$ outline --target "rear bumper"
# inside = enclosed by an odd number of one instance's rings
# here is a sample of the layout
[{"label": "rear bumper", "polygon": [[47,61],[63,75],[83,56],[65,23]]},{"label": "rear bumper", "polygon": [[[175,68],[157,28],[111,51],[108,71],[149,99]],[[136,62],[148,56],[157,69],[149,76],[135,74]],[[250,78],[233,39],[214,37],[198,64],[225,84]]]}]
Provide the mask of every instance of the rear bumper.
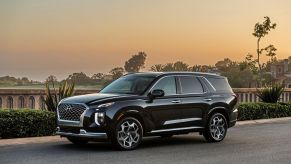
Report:
[{"label": "rear bumper", "polygon": [[231,127],[235,126],[235,125],[237,121],[238,113],[238,109],[235,109],[235,111],[234,109],[230,115],[230,118],[229,121],[230,119],[229,123],[229,127]]},{"label": "rear bumper", "polygon": [[108,139],[108,137],[106,133],[102,133],[88,132],[86,130],[82,129],[80,129],[79,133],[65,132],[60,131],[60,129],[58,126],[56,134],[61,136],[62,137],[76,137],[92,139]]}]

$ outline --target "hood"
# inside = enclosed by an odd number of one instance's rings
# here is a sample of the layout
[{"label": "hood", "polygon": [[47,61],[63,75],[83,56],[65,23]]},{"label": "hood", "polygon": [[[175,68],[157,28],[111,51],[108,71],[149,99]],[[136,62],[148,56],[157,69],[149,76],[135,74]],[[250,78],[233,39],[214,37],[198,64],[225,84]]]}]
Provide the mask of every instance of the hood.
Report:
[{"label": "hood", "polygon": [[115,94],[110,94],[96,93],[94,94],[90,94],[75,96],[66,98],[61,101],[61,103],[81,103],[89,105],[97,104],[101,102],[102,101],[108,100],[109,101],[116,101],[120,99],[124,99],[131,98],[137,95],[133,95]]},{"label": "hood", "polygon": [[69,97],[62,100],[62,103],[80,103],[89,104],[91,102],[102,100],[109,98],[119,97],[119,95],[115,94],[108,94],[96,93],[94,94],[90,94],[75,96]]}]

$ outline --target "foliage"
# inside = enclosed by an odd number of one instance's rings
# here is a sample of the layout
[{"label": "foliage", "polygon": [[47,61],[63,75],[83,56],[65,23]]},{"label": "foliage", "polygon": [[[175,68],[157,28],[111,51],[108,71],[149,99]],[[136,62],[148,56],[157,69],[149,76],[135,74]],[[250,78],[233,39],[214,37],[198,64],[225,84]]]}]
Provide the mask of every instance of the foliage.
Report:
[{"label": "foliage", "polygon": [[64,83],[59,86],[59,90],[57,92],[54,85],[54,83],[52,83],[53,85],[53,93],[52,90],[50,88],[48,82],[46,85],[46,93],[45,91],[46,96],[43,100],[45,103],[47,107],[47,110],[52,111],[56,111],[59,101],[67,97],[73,96],[74,92],[75,83],[69,84],[66,80]]},{"label": "foliage", "polygon": [[235,62],[227,58],[226,59],[219,61],[215,64],[216,67],[221,74],[223,76],[227,77],[229,81],[231,86],[237,88],[248,88],[253,86],[256,79],[256,75],[252,69],[253,63],[249,62],[246,58],[246,60],[242,62]]},{"label": "foliage", "polygon": [[165,67],[161,64],[156,64],[152,66],[151,65],[150,71],[157,72],[162,72],[163,71],[163,67]]},{"label": "foliage", "polygon": [[195,65],[191,67],[189,67],[189,71],[196,72],[210,72],[218,70],[213,66],[209,65]]},{"label": "foliage", "polygon": [[188,64],[181,61],[178,61],[174,63],[167,63],[163,65],[164,64],[157,64],[151,67],[150,70],[150,71],[161,72],[179,71],[189,71],[190,69],[189,65]]},{"label": "foliage", "polygon": [[27,77],[17,78],[9,76],[2,76],[4,77],[0,77],[0,86],[20,86],[29,85],[36,84],[40,84],[40,82],[29,80]]},{"label": "foliage", "polygon": [[41,110],[21,109],[15,109],[11,110],[5,109],[0,109],[0,137],[3,138],[27,137],[42,136],[52,135],[55,133],[56,125],[56,117],[55,113],[48,111]]},{"label": "foliage", "polygon": [[91,78],[84,73],[82,72],[78,73],[74,73],[70,75],[69,76],[67,79],[62,81],[62,83],[65,83],[66,81],[70,83],[75,83],[77,85],[93,85],[95,84],[96,86],[96,80]]},{"label": "foliage", "polygon": [[266,55],[270,56],[273,58],[274,58],[276,49],[273,45],[270,45],[265,48],[260,49],[260,43],[261,39],[267,35],[271,30],[276,28],[276,23],[272,23],[269,17],[268,18],[267,16],[263,18],[265,19],[263,23],[259,23],[259,22],[255,24],[253,35],[254,36],[257,38],[257,57],[256,61],[258,65],[260,71],[262,70],[262,66],[260,62],[260,58],[264,51],[268,52],[267,53]]},{"label": "foliage", "polygon": [[138,54],[134,55],[128,60],[125,63],[124,67],[127,72],[139,72],[140,70],[140,69],[144,68],[145,62],[147,56],[145,52],[138,52]]},{"label": "foliage", "polygon": [[112,76],[112,80],[115,80],[122,76],[123,76],[124,72],[125,72],[123,68],[121,67],[118,67],[114,68],[109,72]]},{"label": "foliage", "polygon": [[238,119],[239,121],[246,120],[265,119],[272,118],[286,117],[291,116],[291,104],[270,103],[269,103],[260,102],[258,103],[241,103],[238,108]]},{"label": "foliage", "polygon": [[56,76],[52,75],[48,76],[45,82],[48,83],[57,83],[58,82]]},{"label": "foliage", "polygon": [[258,88],[257,92],[257,96],[261,99],[261,101],[268,103],[274,103],[279,102],[277,101],[281,98],[280,97],[284,90],[284,87],[281,85],[276,84],[274,85],[269,86],[271,87],[266,87],[260,90]]}]

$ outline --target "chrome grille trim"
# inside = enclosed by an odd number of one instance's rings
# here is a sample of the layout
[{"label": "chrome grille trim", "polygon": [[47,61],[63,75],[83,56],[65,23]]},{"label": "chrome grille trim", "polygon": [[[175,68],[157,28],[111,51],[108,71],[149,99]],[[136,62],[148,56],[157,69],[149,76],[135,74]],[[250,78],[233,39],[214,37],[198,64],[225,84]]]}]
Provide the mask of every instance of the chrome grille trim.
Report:
[{"label": "chrome grille trim", "polygon": [[[58,106],[57,110],[58,124],[61,125],[74,126],[81,127],[83,124],[83,119],[85,111],[89,109],[89,108],[86,104],[82,103],[60,103]],[[65,110],[66,109],[59,109],[61,108],[68,107],[68,106],[72,108],[70,109],[68,109],[67,114]],[[64,105],[63,107],[61,106]],[[62,111],[63,110],[65,111]]]}]

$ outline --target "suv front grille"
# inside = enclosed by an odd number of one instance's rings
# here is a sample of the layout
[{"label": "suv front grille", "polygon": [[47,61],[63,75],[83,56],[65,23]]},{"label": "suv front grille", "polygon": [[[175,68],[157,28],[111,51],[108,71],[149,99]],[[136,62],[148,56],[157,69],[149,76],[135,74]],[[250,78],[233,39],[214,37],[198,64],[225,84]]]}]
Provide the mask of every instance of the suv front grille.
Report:
[{"label": "suv front grille", "polygon": [[59,105],[57,111],[58,109],[58,115],[59,119],[63,120],[76,121],[80,121],[80,117],[85,110],[86,110],[86,106],[82,104],[69,104],[63,103]]}]

